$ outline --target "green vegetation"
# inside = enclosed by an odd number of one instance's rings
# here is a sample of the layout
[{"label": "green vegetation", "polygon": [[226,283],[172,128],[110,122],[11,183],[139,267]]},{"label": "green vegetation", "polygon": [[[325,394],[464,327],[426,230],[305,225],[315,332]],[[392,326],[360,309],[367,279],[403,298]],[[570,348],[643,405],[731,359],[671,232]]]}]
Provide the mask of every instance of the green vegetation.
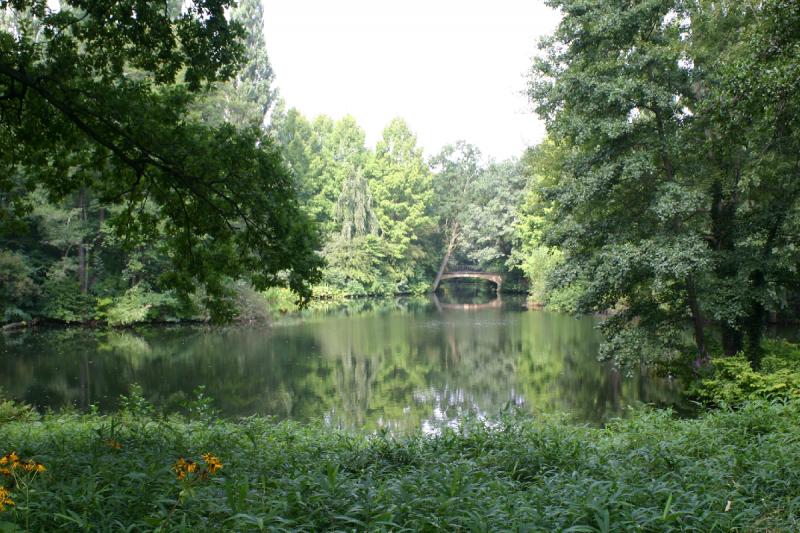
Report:
[{"label": "green vegetation", "polygon": [[[619,311],[603,324],[607,340],[603,355],[624,364],[673,360],[692,350],[699,365],[707,359],[717,330],[726,356],[744,352],[754,370],[762,364],[761,341],[769,313],[796,314],[800,226],[798,162],[800,151],[800,62],[800,4],[790,0],[768,0],[763,2],[646,0],[635,2],[609,2],[601,0],[549,0],[564,15],[555,33],[543,41],[531,72],[529,95],[547,125],[550,141],[534,150],[537,173],[529,231],[535,246],[557,250],[557,260],[549,277],[551,288],[573,291],[567,299],[578,312]],[[686,336],[689,323],[694,343]]]},{"label": "green vegetation", "polygon": [[737,406],[747,401],[756,399],[775,400],[800,399],[800,345],[782,341],[769,340],[764,343],[764,356],[760,370],[753,370],[743,353],[730,357],[714,357],[709,368],[703,369],[703,373],[687,392],[690,397],[711,405],[720,405]]},{"label": "green vegetation", "polygon": [[235,422],[216,421],[202,399],[193,409],[193,420],[154,417],[148,403],[134,395],[127,398],[126,409],[115,416],[50,414],[33,421],[10,421],[0,413],[0,451],[41,462],[47,470],[27,477],[25,483],[4,481],[13,501],[0,516],[6,530],[14,531],[13,524],[37,531],[64,529],[213,530],[485,530],[609,531],[639,529],[647,531],[796,530],[800,525],[800,472],[796,458],[800,450],[800,405],[752,403],[735,412],[716,411],[697,420],[674,420],[667,411],[647,413],[597,429],[569,425],[558,419],[533,420],[508,415],[493,428],[467,420],[459,431],[447,430],[437,437],[345,434],[323,427],[250,418]]},{"label": "green vegetation", "polygon": [[[0,245],[5,249],[3,265],[10,265],[15,284],[12,294],[0,302],[0,312],[6,320],[35,314],[67,321],[93,320],[97,299],[112,298],[120,323],[153,318],[153,306],[181,316],[193,315],[190,294],[201,300],[203,311],[220,320],[233,317],[231,282],[243,278],[258,289],[286,284],[306,299],[320,271],[314,231],[298,205],[292,181],[283,163],[280,150],[262,126],[273,95],[266,90],[272,75],[262,46],[260,1],[249,0],[225,16],[234,4],[229,0],[199,0],[194,2],[64,1],[51,8],[45,0],[16,0],[0,3],[0,156],[3,167],[0,185]],[[217,120],[223,100],[226,121]],[[36,287],[39,300],[31,298],[30,283]],[[176,293],[163,298],[148,293]]]},{"label": "green vegetation", "polygon": [[478,149],[462,141],[445,147],[435,156],[426,161],[407,123],[397,118],[386,127],[374,150],[365,147],[365,133],[351,116],[335,121],[323,115],[310,121],[295,109],[284,110],[279,107],[274,116],[273,128],[300,190],[300,196],[308,216],[316,221],[323,238],[322,255],[327,262],[322,281],[314,290],[320,298],[429,292],[439,267],[449,261],[455,264],[471,264],[484,270],[510,272],[515,266],[510,257],[515,229],[516,209],[527,185],[523,166],[517,159],[501,162],[484,161]]}]

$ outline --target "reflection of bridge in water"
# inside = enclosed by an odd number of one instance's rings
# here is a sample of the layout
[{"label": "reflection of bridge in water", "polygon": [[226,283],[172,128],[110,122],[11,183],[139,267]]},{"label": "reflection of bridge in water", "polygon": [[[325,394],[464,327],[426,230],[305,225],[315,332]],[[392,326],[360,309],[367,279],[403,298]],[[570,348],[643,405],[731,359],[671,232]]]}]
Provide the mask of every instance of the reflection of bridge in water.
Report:
[{"label": "reflection of bridge in water", "polygon": [[497,309],[502,308],[502,300],[499,294],[490,302],[478,304],[466,304],[442,303],[439,299],[435,292],[432,295],[432,299],[437,311],[441,312],[445,310],[463,310],[468,311],[488,309]]}]

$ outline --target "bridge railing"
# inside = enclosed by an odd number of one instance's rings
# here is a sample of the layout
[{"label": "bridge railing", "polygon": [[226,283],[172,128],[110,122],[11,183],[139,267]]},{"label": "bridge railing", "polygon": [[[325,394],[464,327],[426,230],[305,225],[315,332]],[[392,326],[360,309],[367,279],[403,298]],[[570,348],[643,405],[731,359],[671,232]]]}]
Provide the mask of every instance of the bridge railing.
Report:
[{"label": "bridge railing", "polygon": [[478,265],[468,265],[463,264],[459,265],[450,265],[445,269],[445,273],[452,272],[486,272],[486,270],[482,268]]}]

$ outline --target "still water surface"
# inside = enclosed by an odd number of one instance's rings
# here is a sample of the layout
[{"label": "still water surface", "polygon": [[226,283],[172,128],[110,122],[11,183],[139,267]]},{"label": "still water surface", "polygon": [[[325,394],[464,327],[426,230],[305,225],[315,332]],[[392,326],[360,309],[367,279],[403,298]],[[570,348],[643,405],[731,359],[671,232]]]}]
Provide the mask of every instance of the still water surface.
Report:
[{"label": "still water surface", "polygon": [[139,383],[148,399],[166,409],[178,409],[201,384],[225,416],[272,415],[280,419],[321,420],[334,426],[371,431],[383,427],[399,432],[417,429],[430,430],[449,424],[464,414],[491,417],[512,405],[531,412],[566,412],[579,421],[593,423],[624,414],[627,406],[641,403],[670,404],[679,396],[676,382],[641,375],[626,377],[596,359],[600,339],[594,317],[579,318],[523,308],[519,299],[481,305],[461,305],[422,300],[395,299],[361,302],[331,310],[308,312],[301,317],[285,318],[270,326],[256,325],[219,328],[192,326],[159,327],[101,331],[79,328],[30,331],[0,336],[0,385],[7,396],[45,408],[73,405],[82,409],[94,404],[102,410],[114,409],[120,395],[129,393],[131,383]]}]

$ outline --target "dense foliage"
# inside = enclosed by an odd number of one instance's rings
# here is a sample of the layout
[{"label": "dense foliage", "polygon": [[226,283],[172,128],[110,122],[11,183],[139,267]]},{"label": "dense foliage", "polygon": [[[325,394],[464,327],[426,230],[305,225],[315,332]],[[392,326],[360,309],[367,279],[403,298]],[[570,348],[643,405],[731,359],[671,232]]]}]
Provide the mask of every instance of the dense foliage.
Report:
[{"label": "dense foliage", "polygon": [[365,145],[365,133],[351,116],[336,121],[324,115],[310,121],[295,109],[285,110],[279,106],[274,116],[273,131],[293,172],[305,210],[321,229],[324,241],[323,254],[327,262],[322,283],[316,288],[319,296],[419,293],[430,290],[438,269],[447,264],[469,264],[477,268],[507,272],[517,266],[510,259],[518,205],[527,186],[522,164],[514,159],[502,162],[485,161],[477,148],[462,141],[444,148],[434,157],[426,160],[409,125],[401,119],[395,119],[386,127],[374,150]]},{"label": "dense foliage", "polygon": [[[374,149],[366,148],[364,132],[350,116],[336,121],[322,115],[311,122],[279,101],[263,37],[263,7],[258,0],[241,1],[234,7],[224,0],[141,6],[128,0],[99,3],[63,2],[57,10],[38,0],[2,3],[1,22],[0,120],[7,134],[2,150],[8,170],[0,180],[0,205],[2,209],[0,322],[12,322],[41,317],[70,322],[99,321],[122,326],[140,321],[263,317],[268,302],[257,291],[283,284],[295,291],[279,298],[308,298],[313,283],[318,298],[424,292],[430,288],[438,268],[451,259],[486,269],[506,271],[516,265],[509,261],[516,210],[526,182],[519,162],[483,162],[475,147],[457,145],[470,153],[473,175],[454,197],[447,188],[456,177],[447,158],[456,158],[452,146],[428,161],[407,124],[398,118],[388,125]],[[459,212],[457,236],[450,227],[453,212]]]},{"label": "dense foliage", "polygon": [[[271,72],[263,50],[243,48],[259,44],[261,19],[253,20],[259,34],[250,37],[235,17],[260,15],[260,1],[245,2],[227,18],[230,0],[148,3],[129,0],[63,1],[54,9],[43,0],[0,1],[0,162],[0,221],[9,274],[15,279],[13,294],[1,301],[5,320],[37,310],[21,304],[20,295],[32,277],[45,297],[42,313],[67,320],[92,318],[92,297],[118,293],[146,282],[139,292],[173,290],[187,307],[186,297],[202,288],[209,312],[223,318],[233,312],[227,298],[230,279],[243,278],[258,288],[285,284],[307,298],[321,262],[315,252],[315,235],[297,203],[293,183],[283,164],[280,151],[262,126],[269,106]],[[226,119],[197,119],[214,111]]]},{"label": "dense foliage", "polygon": [[120,528],[175,531],[218,530],[486,530],[609,531],[625,530],[668,531],[795,530],[800,527],[798,449],[799,405],[751,403],[737,412],[716,412],[695,420],[674,420],[668,412],[644,414],[597,429],[569,425],[558,419],[533,420],[510,416],[493,428],[467,421],[461,429],[430,437],[419,435],[397,438],[384,434],[361,436],[341,433],[325,428],[251,418],[235,422],[216,421],[203,398],[192,407],[193,420],[153,417],[148,404],[134,394],[126,399],[126,410],[114,416],[51,414],[41,418],[13,404],[0,404],[0,452],[43,464],[45,472],[30,474],[18,465],[17,473],[3,482],[13,503],[0,514],[0,523],[21,525],[31,530],[86,529],[94,531]]},{"label": "dense foliage", "polygon": [[800,345],[782,341],[771,340],[764,343],[764,355],[761,368],[757,370],[752,369],[746,358],[741,354],[730,357],[713,357],[711,363],[688,389],[687,395],[710,406],[737,406],[747,401],[758,399],[775,401],[800,398]]},{"label": "dense foliage", "polygon": [[547,210],[532,214],[546,217],[538,243],[562,253],[549,279],[555,288],[572,290],[570,301],[578,311],[619,311],[603,325],[608,338],[605,355],[626,362],[681,357],[687,344],[685,323],[692,321],[697,365],[704,363],[712,349],[711,331],[720,330],[722,351],[729,356],[743,350],[754,369],[761,364],[761,341],[768,314],[787,311],[798,292],[800,168],[800,62],[800,3],[784,0],[757,2],[690,0],[645,0],[637,2],[609,2],[602,0],[552,0],[564,15],[556,33],[545,41],[533,67],[529,94],[547,124],[551,145],[539,149],[545,161],[537,197]]}]

